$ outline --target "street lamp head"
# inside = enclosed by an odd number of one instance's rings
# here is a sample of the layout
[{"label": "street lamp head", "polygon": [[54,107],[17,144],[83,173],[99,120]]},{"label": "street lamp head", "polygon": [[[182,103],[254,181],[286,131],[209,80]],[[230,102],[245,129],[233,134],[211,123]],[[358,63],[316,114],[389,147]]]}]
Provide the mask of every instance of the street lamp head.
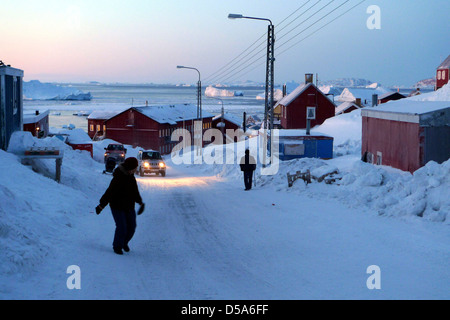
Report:
[{"label": "street lamp head", "polygon": [[177,65],[177,67],[178,69],[183,68],[185,67],[183,66]]},{"label": "street lamp head", "polygon": [[229,14],[228,17],[230,19],[242,19],[243,17],[243,15],[241,14]]}]

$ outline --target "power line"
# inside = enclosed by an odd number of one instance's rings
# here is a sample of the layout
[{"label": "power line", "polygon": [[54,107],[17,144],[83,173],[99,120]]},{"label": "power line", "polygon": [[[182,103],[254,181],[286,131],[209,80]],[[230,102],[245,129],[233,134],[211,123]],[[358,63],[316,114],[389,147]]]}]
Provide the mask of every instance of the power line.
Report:
[{"label": "power line", "polygon": [[[278,54],[279,55],[280,55],[289,50],[303,41],[319,31],[333,22],[341,17],[361,4],[367,0],[362,0],[357,4],[352,7],[336,17],[321,27],[310,34],[303,38],[299,41],[295,43],[294,44]],[[285,45],[288,41],[284,43]],[[291,38],[289,41],[292,40]]]},{"label": "power line", "polygon": [[[265,53],[260,54],[257,58],[252,61],[251,60],[259,53],[257,53],[253,55],[244,62],[246,63],[250,61],[251,61],[247,66],[243,67],[240,65],[237,66],[225,73],[220,79],[224,79],[220,82],[224,82],[243,71],[250,67],[261,59],[265,56]],[[309,20],[312,17],[336,0],[332,0],[327,4],[307,18],[305,21]],[[302,14],[295,18],[291,23],[296,20],[300,17],[305,13],[312,9],[313,7],[317,5],[318,1],[310,7]],[[301,24],[300,24],[285,34],[285,35],[289,34],[291,32]],[[233,73],[236,69],[240,69],[237,72]]]},{"label": "power line", "polygon": [[[263,45],[265,41],[261,42],[257,47],[252,50],[240,59],[239,59],[244,54],[263,38],[266,37],[266,33],[262,35],[241,53],[225,65],[213,73],[206,77],[203,81],[206,82],[209,80],[212,80],[222,75],[224,69],[233,63],[237,63],[241,61],[246,57]],[[313,0],[308,0],[288,16],[281,21],[278,25],[282,25],[283,23],[297,12],[300,10],[310,2]],[[304,14],[301,14],[301,15],[289,23],[288,25],[290,24]],[[285,27],[281,29],[280,30],[280,31],[285,28]],[[320,0],[316,3],[320,2]],[[240,60],[236,61],[238,59]]]},{"label": "power line", "polygon": [[[279,56],[292,48],[319,31],[341,17],[358,6],[366,0],[361,1],[333,19],[314,31],[291,46],[287,48],[281,52],[276,55]],[[277,49],[285,45],[316,24],[337,10],[345,4],[351,0],[348,0],[343,3],[304,29],[300,32],[295,35],[276,48]],[[236,76],[250,67],[256,63],[265,56],[263,54],[254,60],[249,64],[243,67],[236,72],[221,81],[227,81],[232,78]],[[247,72],[250,72],[254,70],[258,67],[264,63],[260,63],[254,68]],[[295,29],[294,27],[291,31]],[[231,74],[229,72],[227,75]],[[232,70],[236,70],[236,68]],[[287,35],[288,33],[284,34]]]},{"label": "power line", "polygon": [[[306,19],[301,22],[301,23],[297,25],[289,31],[283,35],[278,38],[277,37],[277,42],[278,41],[297,28],[313,17],[318,13],[328,6],[333,2],[336,0],[332,0],[327,4],[325,5],[321,8],[315,12]],[[319,3],[321,1],[319,1],[315,3],[310,9]]]},{"label": "power line", "polygon": [[318,20],[292,37],[280,45],[279,45],[277,49],[281,48],[283,46],[287,43],[289,42],[316,24],[331,14],[350,1],[351,0],[346,0],[346,1],[334,9]]}]

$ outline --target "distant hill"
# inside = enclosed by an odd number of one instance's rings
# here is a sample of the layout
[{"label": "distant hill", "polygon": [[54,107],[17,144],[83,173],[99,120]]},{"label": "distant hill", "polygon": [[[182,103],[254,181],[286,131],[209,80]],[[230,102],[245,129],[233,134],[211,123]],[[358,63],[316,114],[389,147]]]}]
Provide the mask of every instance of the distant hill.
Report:
[{"label": "distant hill", "polygon": [[[322,86],[323,85],[329,86],[346,87],[365,87],[370,85],[374,82],[366,79],[354,78],[337,78],[339,79],[324,81],[320,81]],[[380,86],[380,84],[377,85]]]},{"label": "distant hill", "polygon": [[419,88],[430,87],[434,88],[436,83],[436,79],[434,78],[428,78],[430,79],[425,79],[418,82],[414,85],[412,86],[415,88]]}]

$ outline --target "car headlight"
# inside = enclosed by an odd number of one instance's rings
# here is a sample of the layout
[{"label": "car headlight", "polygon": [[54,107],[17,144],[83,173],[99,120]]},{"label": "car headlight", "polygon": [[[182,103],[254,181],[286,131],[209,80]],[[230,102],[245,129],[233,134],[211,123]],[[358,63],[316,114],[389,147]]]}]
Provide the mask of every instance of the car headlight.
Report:
[{"label": "car headlight", "polygon": [[159,162],[159,166],[160,168],[164,168],[165,166],[166,165],[162,162]]},{"label": "car headlight", "polygon": [[144,167],[148,168],[150,165],[148,162],[145,162],[143,163]]}]

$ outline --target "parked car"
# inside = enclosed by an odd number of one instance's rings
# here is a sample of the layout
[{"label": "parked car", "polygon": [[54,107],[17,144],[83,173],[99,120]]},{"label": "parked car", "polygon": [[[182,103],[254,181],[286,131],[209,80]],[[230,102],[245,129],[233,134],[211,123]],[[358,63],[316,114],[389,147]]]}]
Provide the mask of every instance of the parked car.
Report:
[{"label": "parked car", "polygon": [[140,176],[144,176],[145,174],[149,174],[154,173],[157,175],[159,174],[164,177],[166,174],[166,166],[161,156],[160,152],[153,150],[142,150],[137,153],[138,167],[137,173],[138,172]]},{"label": "parked car", "polygon": [[111,158],[115,159],[116,163],[118,164],[122,163],[125,159],[125,156],[127,151],[123,144],[109,144],[105,149],[104,160],[105,164],[109,158]]}]

